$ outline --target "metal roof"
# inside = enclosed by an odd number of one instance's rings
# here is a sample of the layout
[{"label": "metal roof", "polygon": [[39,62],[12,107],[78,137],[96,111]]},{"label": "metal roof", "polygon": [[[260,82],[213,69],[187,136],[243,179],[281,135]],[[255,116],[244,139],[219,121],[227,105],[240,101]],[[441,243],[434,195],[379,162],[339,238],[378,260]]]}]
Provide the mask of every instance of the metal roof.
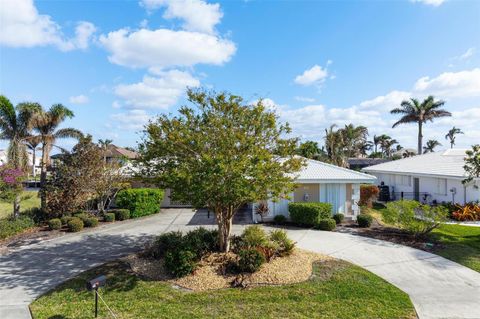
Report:
[{"label": "metal roof", "polygon": [[372,166],[362,169],[363,171],[371,173],[378,172],[378,173],[409,174],[425,175],[442,177],[465,178],[466,174],[463,166],[465,165],[464,161],[466,149],[450,149],[437,152],[425,154],[393,161]]},{"label": "metal roof", "polygon": [[371,175],[356,171],[345,168],[322,162],[310,159],[306,159],[306,165],[301,171],[296,174],[298,182],[331,182],[337,181],[338,182],[363,182],[367,183],[376,181],[376,177]]}]

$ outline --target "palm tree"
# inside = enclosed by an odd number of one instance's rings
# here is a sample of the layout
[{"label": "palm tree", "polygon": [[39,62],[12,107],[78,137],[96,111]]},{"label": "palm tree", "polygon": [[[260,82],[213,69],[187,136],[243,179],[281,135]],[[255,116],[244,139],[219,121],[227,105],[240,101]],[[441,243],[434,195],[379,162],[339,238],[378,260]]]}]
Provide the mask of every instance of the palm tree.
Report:
[{"label": "palm tree", "polygon": [[391,114],[401,114],[402,116],[392,127],[394,128],[401,124],[414,123],[418,123],[418,154],[422,154],[423,138],[423,125],[428,121],[432,122],[436,118],[451,116],[451,113],[441,108],[445,103],[443,100],[435,101],[434,96],[429,96],[422,102],[415,98],[411,98],[410,101],[406,100],[402,101],[400,108],[391,109]]},{"label": "palm tree", "polygon": [[79,130],[72,128],[66,128],[58,129],[59,125],[68,118],[72,118],[74,114],[71,110],[60,104],[55,104],[47,111],[41,110],[34,115],[32,119],[33,127],[38,135],[37,135],[41,142],[41,172],[40,176],[41,194],[41,208],[46,210],[46,203],[45,184],[47,176],[47,169],[50,164],[50,153],[55,144],[57,139],[66,138],[74,138],[79,139],[84,136]]},{"label": "palm tree", "polygon": [[32,136],[34,135],[26,137],[25,141],[26,147],[32,151],[32,175],[35,181],[36,177],[36,151],[39,144],[40,146],[41,140],[39,136]]},{"label": "palm tree", "polygon": [[104,163],[108,162],[107,161],[106,154],[108,147],[108,146],[112,144],[113,140],[109,139],[104,139],[106,140],[99,139],[98,142],[99,146],[103,149],[104,155]]},{"label": "palm tree", "polygon": [[[9,144],[7,154],[8,163],[16,169],[26,171],[28,166],[28,155],[25,140],[29,135],[30,127],[30,120],[33,113],[36,109],[37,105],[29,103],[22,103],[14,107],[12,103],[4,96],[0,94],[0,139],[5,140],[9,140]],[[14,207],[13,215],[15,219],[18,216],[20,211],[20,196],[17,196],[14,201]]]},{"label": "palm tree", "polygon": [[382,141],[381,147],[383,152],[385,155],[385,157],[389,158],[392,156],[393,150],[393,146],[399,142],[395,139],[390,138]]},{"label": "palm tree", "polygon": [[355,126],[352,124],[345,125],[343,129],[339,130],[343,137],[345,151],[348,157],[356,157],[361,154],[360,146],[365,142],[368,135],[368,129],[363,126]]},{"label": "palm tree", "polygon": [[434,149],[437,147],[442,145],[439,141],[435,140],[428,140],[426,144],[427,145],[423,147],[424,153],[434,152]]},{"label": "palm tree", "polygon": [[453,128],[449,130],[445,137],[446,140],[450,140],[450,145],[452,149],[455,144],[456,135],[461,134],[464,134],[464,132],[460,130],[462,129],[457,128],[454,126]]},{"label": "palm tree", "polygon": [[335,165],[345,167],[347,166],[346,155],[344,149],[344,144],[343,135],[340,130],[335,131],[336,125],[332,124],[329,129],[325,129],[326,136],[324,137],[325,141],[325,146],[328,158],[330,162]]}]

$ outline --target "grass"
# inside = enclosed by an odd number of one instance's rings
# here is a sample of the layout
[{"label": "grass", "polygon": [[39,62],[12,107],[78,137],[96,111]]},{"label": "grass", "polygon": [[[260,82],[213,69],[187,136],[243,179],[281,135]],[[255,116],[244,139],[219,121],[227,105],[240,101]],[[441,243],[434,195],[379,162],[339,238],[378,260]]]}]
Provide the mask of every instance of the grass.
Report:
[{"label": "grass", "polygon": [[[93,293],[85,290],[85,280],[93,278],[100,274],[107,274],[107,287],[101,290],[101,295],[116,314],[121,318],[280,318],[415,318],[414,309],[409,298],[406,294],[377,276],[363,269],[341,261],[331,261],[315,265],[312,279],[303,283],[282,286],[260,287],[243,290],[236,288],[204,292],[188,292],[173,288],[166,283],[144,280],[129,272],[123,263],[117,262],[104,265],[84,273],[73,279],[66,282],[34,302],[30,307],[35,318],[93,318]],[[99,318],[109,318],[105,306],[100,306]]]},{"label": "grass", "polygon": [[[40,205],[40,200],[38,196],[38,192],[36,191],[24,191],[22,195],[23,197],[27,197],[26,199],[21,201],[21,211],[23,211],[30,208],[39,207]],[[12,216],[13,212],[13,204],[10,203],[0,202],[0,219],[6,218]]]}]

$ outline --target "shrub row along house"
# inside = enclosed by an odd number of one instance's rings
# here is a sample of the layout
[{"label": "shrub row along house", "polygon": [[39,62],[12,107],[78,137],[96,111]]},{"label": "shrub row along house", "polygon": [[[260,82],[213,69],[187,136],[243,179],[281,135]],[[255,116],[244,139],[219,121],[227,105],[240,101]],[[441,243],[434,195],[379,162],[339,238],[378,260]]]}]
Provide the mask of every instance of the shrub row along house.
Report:
[{"label": "shrub row along house", "polygon": [[465,162],[465,149],[451,149],[449,150],[425,154],[380,164],[364,168],[363,171],[373,175],[377,177],[379,183],[389,187],[390,200],[408,199],[412,199],[426,203],[432,203],[451,202],[463,204],[480,200],[480,179],[477,178],[468,183],[464,184],[462,182],[467,176],[466,172],[464,168]]}]

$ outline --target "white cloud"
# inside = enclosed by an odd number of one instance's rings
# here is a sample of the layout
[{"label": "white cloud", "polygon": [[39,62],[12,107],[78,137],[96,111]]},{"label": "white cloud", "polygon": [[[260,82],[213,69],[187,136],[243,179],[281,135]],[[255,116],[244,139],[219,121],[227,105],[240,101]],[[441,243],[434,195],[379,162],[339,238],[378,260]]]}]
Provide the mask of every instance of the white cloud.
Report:
[{"label": "white cloud", "polygon": [[447,0],[412,0],[410,1],[415,3],[417,2],[422,3],[426,5],[430,5],[436,7],[437,7],[444,3]]},{"label": "white cloud", "polygon": [[69,102],[73,104],[85,104],[89,102],[89,100],[88,96],[83,95],[80,95],[76,96],[72,96],[69,98]]},{"label": "white cloud", "polygon": [[112,114],[110,117],[113,122],[112,124],[119,129],[126,130],[130,130],[134,131],[141,130],[151,117],[145,110],[130,110],[130,111],[123,113]]},{"label": "white cloud", "polygon": [[28,48],[38,46],[53,45],[63,51],[68,51],[76,49],[83,49],[87,48],[95,30],[95,26],[91,23],[82,21],[77,23],[75,31],[75,37],[70,39],[66,38],[61,31],[61,27],[47,15],[39,14],[32,0],[18,0],[14,1],[2,1],[0,8],[0,26],[2,30],[0,33],[0,43],[6,46],[15,47],[24,47]]},{"label": "white cloud", "polygon": [[309,86],[314,84],[316,85],[320,85],[325,81],[328,76],[328,72],[326,68],[322,68],[322,67],[318,65],[314,65],[312,68],[305,70],[302,74],[295,77],[294,82],[297,84],[305,86]]},{"label": "white cloud", "polygon": [[166,19],[180,19],[184,21],[182,26],[185,30],[202,32],[205,33],[214,33],[214,28],[220,21],[223,16],[218,3],[210,4],[201,0],[141,0],[141,4],[151,11],[162,7],[166,7],[163,17]]},{"label": "white cloud", "polygon": [[117,109],[121,108],[122,105],[121,104],[119,101],[116,100],[112,102],[112,108]]},{"label": "white cloud", "polygon": [[376,97],[372,99],[364,101],[359,104],[360,108],[365,109],[372,109],[380,111],[389,111],[393,108],[398,106],[402,101],[407,99],[411,97],[411,93],[404,91],[398,91],[394,90],[385,95]]},{"label": "white cloud", "polygon": [[476,50],[474,50],[476,49],[472,47],[470,48],[464,53],[458,57],[458,59],[463,60],[464,60],[468,59],[474,55]]},{"label": "white cloud", "polygon": [[315,101],[315,100],[316,99],[307,97],[299,96],[295,96],[295,100],[302,102],[306,102],[311,103]]},{"label": "white cloud", "polygon": [[419,93],[431,94],[437,96],[437,98],[466,97],[476,97],[480,96],[480,68],[475,68],[475,69],[457,72],[445,72],[436,77],[432,78],[425,76],[416,81],[413,90]]},{"label": "white cloud", "polygon": [[137,31],[130,31],[126,29],[122,29],[100,36],[100,42],[111,54],[108,59],[113,63],[125,66],[132,67],[162,68],[176,66],[192,66],[198,63],[220,65],[229,61],[236,50],[235,44],[229,40],[215,36],[196,32],[182,31],[174,31],[166,29],[159,29],[155,30],[141,29]]},{"label": "white cloud", "polygon": [[193,77],[190,73],[177,70],[171,70],[167,72],[158,72],[156,77],[145,75],[142,82],[131,84],[121,84],[115,87],[115,94],[124,99],[127,105],[134,108],[148,108],[165,109],[175,104],[184,93],[186,87],[196,87],[200,85],[199,80]]}]

